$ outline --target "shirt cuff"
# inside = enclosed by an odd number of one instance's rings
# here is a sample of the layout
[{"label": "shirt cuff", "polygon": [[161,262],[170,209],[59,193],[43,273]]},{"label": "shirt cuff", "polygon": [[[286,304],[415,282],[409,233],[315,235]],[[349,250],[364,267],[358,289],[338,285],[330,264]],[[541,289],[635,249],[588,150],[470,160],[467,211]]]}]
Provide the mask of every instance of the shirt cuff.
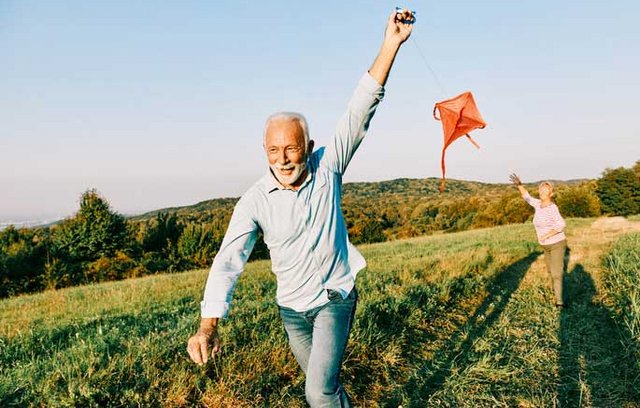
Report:
[{"label": "shirt cuff", "polygon": [[201,307],[201,318],[226,318],[229,312],[230,306],[228,302],[208,302],[202,301],[200,305]]}]

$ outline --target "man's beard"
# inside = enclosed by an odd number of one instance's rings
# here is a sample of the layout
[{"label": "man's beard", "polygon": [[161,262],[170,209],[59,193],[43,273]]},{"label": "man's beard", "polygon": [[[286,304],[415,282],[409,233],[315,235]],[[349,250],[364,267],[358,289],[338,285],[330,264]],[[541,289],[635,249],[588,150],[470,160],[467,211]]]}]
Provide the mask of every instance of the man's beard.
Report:
[{"label": "man's beard", "polygon": [[[287,186],[291,186],[301,177],[305,170],[307,166],[307,159],[305,156],[305,160],[299,164],[288,163],[290,164],[284,165],[277,164],[270,165],[272,172],[277,179],[282,185]],[[293,170],[290,174],[286,175],[279,172],[279,170]]]}]

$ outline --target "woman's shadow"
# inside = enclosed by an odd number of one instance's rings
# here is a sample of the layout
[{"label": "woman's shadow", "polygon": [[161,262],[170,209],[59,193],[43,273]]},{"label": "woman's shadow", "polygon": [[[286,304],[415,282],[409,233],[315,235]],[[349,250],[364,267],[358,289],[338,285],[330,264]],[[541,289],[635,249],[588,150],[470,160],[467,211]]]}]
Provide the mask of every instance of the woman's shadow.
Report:
[{"label": "woman's shadow", "polygon": [[[571,271],[565,274],[565,297],[568,301],[568,307],[560,311],[559,338],[560,343],[559,362],[558,407],[580,407],[584,406],[609,407],[637,406],[640,395],[640,378],[635,361],[631,361],[624,352],[619,340],[619,330],[624,330],[624,326],[617,324],[612,313],[597,299],[597,289],[591,276],[581,264],[576,264]],[[565,266],[569,254],[568,249],[565,256]]]}]

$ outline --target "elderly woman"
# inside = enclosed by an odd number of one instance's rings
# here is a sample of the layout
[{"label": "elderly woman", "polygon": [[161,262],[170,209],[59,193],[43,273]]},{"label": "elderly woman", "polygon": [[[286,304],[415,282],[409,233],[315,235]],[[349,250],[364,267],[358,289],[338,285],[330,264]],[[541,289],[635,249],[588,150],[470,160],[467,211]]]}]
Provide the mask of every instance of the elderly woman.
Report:
[{"label": "elderly woman", "polygon": [[553,183],[546,181],[539,184],[538,189],[540,199],[533,198],[524,187],[520,179],[516,174],[511,174],[510,179],[518,188],[525,201],[534,208],[535,212],[533,222],[538,240],[544,251],[545,262],[552,279],[555,296],[556,307],[560,309],[564,307],[563,292],[563,281],[564,259],[565,251],[567,247],[566,237],[563,231],[566,225],[556,205],[552,200],[553,192]]}]

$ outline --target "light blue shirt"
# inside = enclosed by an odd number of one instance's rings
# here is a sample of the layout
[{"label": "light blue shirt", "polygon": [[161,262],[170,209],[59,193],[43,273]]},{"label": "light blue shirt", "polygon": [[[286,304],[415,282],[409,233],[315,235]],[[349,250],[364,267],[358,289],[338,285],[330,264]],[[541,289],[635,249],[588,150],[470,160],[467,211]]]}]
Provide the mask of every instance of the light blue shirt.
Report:
[{"label": "light blue shirt", "polygon": [[201,317],[227,317],[235,285],[254,246],[258,230],[262,229],[265,242],[270,252],[273,273],[277,276],[276,300],[279,305],[299,311],[305,311],[328,303],[327,289],[338,290],[345,298],[353,288],[357,272],[366,266],[364,258],[348,240],[347,231],[341,208],[342,177],[351,159],[364,137],[377,106],[384,96],[384,88],[366,72],[359,82],[345,113],[338,122],[335,135],[328,145],[312,153],[307,164],[308,176],[298,191],[283,188],[270,172],[257,181],[240,199],[236,205],[223,241],[210,270],[201,307]]}]

